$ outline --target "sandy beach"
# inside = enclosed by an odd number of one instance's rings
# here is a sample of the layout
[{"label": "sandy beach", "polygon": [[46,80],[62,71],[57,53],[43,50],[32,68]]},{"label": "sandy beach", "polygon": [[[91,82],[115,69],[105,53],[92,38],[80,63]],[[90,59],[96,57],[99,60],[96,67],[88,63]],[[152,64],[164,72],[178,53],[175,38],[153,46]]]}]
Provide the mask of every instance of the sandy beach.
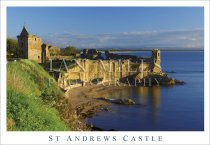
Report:
[{"label": "sandy beach", "polygon": [[73,109],[74,110],[76,111],[77,115],[80,115],[84,117],[90,117],[100,110],[108,110],[108,108],[111,103],[100,99],[98,98],[109,98],[110,94],[113,92],[119,91],[120,90],[124,88],[126,86],[114,86],[116,85],[105,86],[101,84],[99,85],[89,85],[81,87],[70,89],[66,92],[66,97],[69,101],[70,102]]}]

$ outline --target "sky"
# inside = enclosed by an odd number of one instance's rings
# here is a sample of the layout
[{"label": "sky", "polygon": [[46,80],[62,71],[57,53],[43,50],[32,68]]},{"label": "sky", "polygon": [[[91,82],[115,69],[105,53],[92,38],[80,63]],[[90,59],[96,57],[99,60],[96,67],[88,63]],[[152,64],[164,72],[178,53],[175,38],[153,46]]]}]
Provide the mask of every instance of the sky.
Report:
[{"label": "sky", "polygon": [[80,48],[114,48],[127,49],[131,48],[135,49],[150,48],[155,47],[169,49],[203,49],[204,43],[204,11],[203,7],[9,7],[7,10],[7,37],[14,38],[19,35],[24,25],[28,28],[29,33],[40,36],[46,44],[47,43],[60,47],[65,47],[71,45]]}]

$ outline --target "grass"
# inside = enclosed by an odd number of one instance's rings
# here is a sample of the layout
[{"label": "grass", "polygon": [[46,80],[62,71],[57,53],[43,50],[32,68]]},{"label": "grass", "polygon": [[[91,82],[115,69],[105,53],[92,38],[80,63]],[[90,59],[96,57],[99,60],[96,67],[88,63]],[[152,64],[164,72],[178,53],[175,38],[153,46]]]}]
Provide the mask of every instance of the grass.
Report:
[{"label": "grass", "polygon": [[22,60],[15,62],[11,62],[7,64],[7,130],[18,131],[56,131],[71,130],[65,123],[59,114],[58,110],[56,105],[62,100],[64,95],[62,91],[58,87],[55,81],[50,83],[48,81],[53,79],[40,65],[32,61],[26,60]]},{"label": "grass", "polygon": [[7,109],[8,113],[7,115],[9,120],[13,120],[14,122],[12,126],[8,126],[8,130],[32,131],[36,131],[34,130],[41,131],[49,130],[47,131],[63,130],[67,130],[66,126],[62,121],[57,110],[48,106],[43,104],[41,100],[31,97],[26,96],[23,94],[15,91],[15,90],[8,88],[7,93],[7,100],[8,98]]}]

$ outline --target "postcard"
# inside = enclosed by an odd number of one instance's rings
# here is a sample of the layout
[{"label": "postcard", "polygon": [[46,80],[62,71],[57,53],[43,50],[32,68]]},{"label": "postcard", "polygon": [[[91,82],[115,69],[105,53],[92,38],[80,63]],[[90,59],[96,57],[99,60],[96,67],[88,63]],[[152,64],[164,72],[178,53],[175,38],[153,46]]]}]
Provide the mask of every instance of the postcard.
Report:
[{"label": "postcard", "polygon": [[209,144],[209,6],[209,1],[50,1],[1,1],[1,144],[7,145],[52,144],[162,144],[186,144],[205,145]]}]

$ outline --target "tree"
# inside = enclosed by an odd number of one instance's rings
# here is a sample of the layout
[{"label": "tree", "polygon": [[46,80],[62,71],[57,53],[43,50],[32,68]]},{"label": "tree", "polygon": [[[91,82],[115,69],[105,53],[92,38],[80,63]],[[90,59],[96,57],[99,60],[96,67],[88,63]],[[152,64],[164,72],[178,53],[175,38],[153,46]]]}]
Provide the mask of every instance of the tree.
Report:
[{"label": "tree", "polygon": [[61,49],[61,55],[71,55],[69,56],[74,55],[78,52],[77,51],[76,47],[72,46],[68,46],[65,48]]},{"label": "tree", "polygon": [[8,38],[7,39],[7,55],[10,56],[17,57],[18,45],[18,43],[16,39]]},{"label": "tree", "polygon": [[60,48],[55,46],[51,46],[50,45],[49,50],[51,56],[56,56],[60,55]]}]

